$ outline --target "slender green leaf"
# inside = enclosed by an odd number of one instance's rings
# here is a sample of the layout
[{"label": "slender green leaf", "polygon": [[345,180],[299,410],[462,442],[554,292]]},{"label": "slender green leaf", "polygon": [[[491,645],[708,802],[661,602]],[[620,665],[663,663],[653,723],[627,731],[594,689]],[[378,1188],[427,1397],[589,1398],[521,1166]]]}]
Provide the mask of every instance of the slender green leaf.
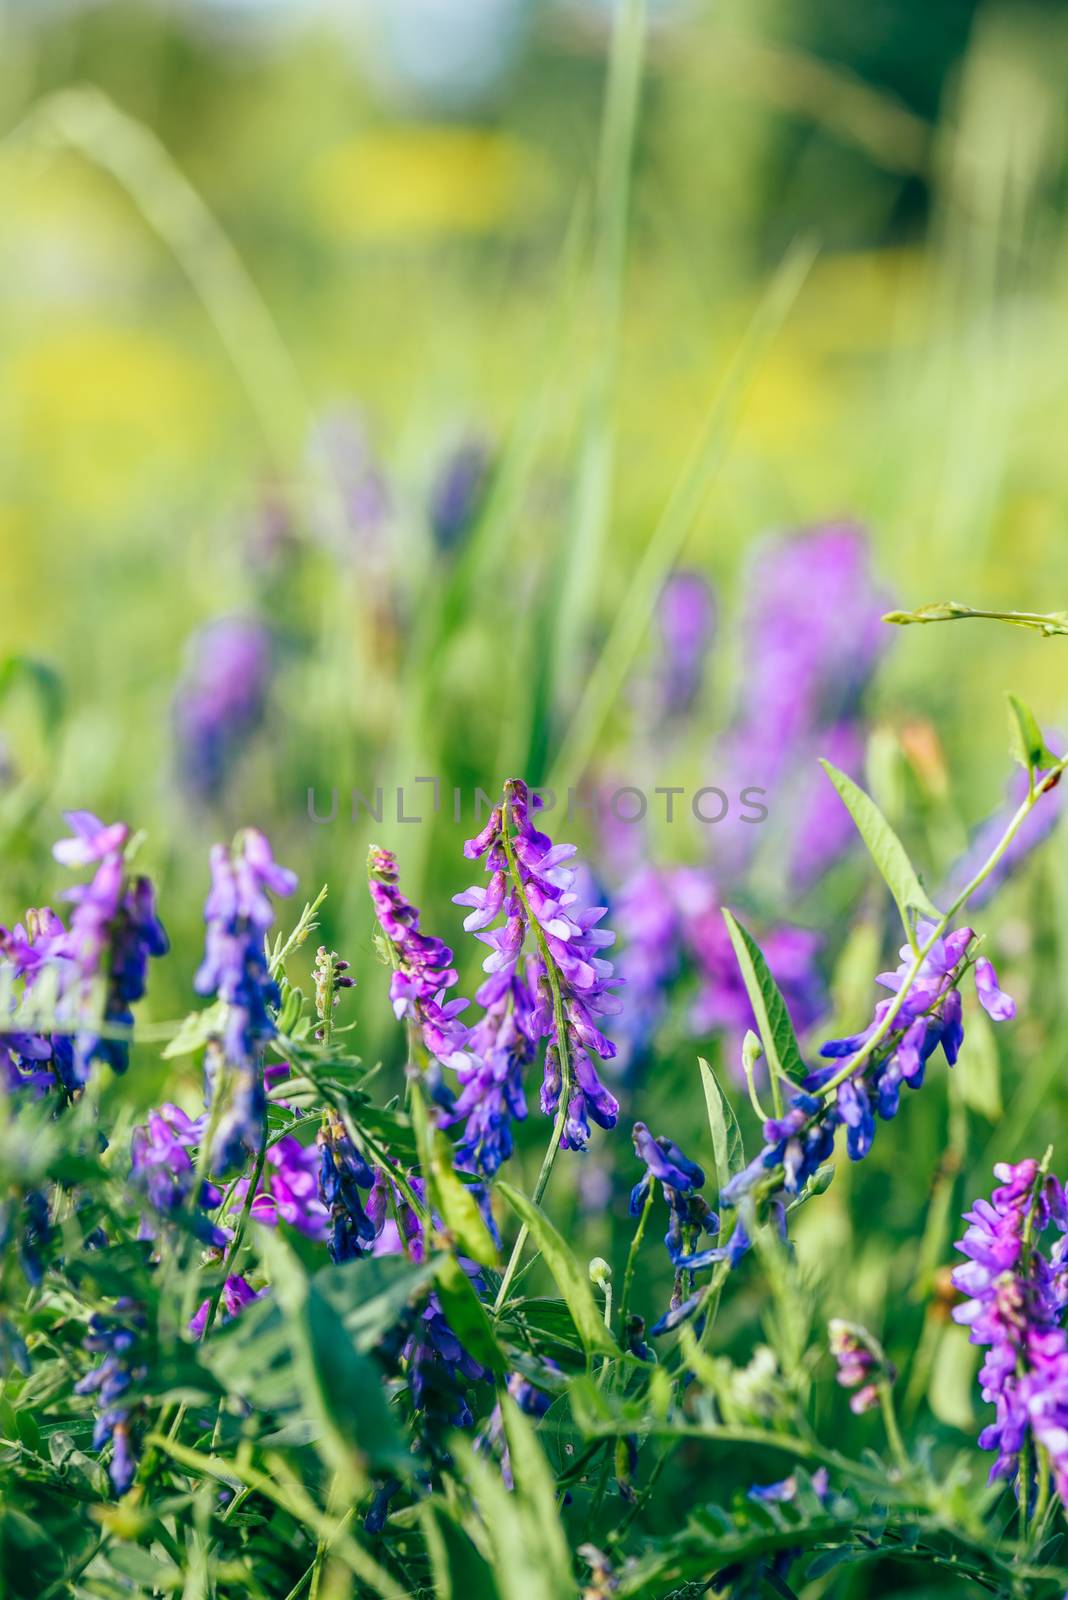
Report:
[{"label": "slender green leaf", "polygon": [[563,1238],[546,1216],[526,1196],[507,1183],[499,1180],[496,1186],[530,1232],[571,1312],[577,1330],[587,1351],[618,1354],[618,1347],[607,1329],[593,1296],[587,1273],[581,1268]]},{"label": "slender green leaf", "polygon": [[430,1172],[431,1192],[441,1216],[462,1252],[482,1265],[493,1266],[497,1264],[498,1252],[471,1188],[459,1176],[453,1167],[451,1145],[443,1129],[436,1128],[430,1136]]},{"label": "slender green leaf", "polygon": [[821,765],[847,808],[876,865],[891,891],[907,931],[912,932],[911,911],[936,920],[942,916],[924,889],[899,838],[871,798],[846,775],[825,759],[821,759]]},{"label": "slender green leaf", "polygon": [[718,1187],[721,1191],[732,1176],[744,1167],[745,1159],[741,1131],[733,1109],[723,1092],[712,1068],[704,1058],[698,1058],[713,1147]]},{"label": "slender green leaf", "polygon": [[539,1539],[543,1564],[556,1592],[567,1594],[572,1583],[571,1564],[568,1546],[559,1520],[555,1479],[533,1426],[509,1395],[502,1394],[500,1403],[516,1493],[520,1496]]},{"label": "slender green leaf", "polygon": [[1026,771],[1031,772],[1053,766],[1059,758],[1050,751],[1045,741],[1040,727],[1032,711],[1012,693],[1007,696],[1010,713],[1011,748],[1014,757]]},{"label": "slender green leaf", "polygon": [[435,1600],[499,1600],[499,1591],[494,1581],[492,1571],[450,1509],[437,1498],[432,1503],[424,1501],[417,1508],[431,1566]]},{"label": "slender green leaf", "polygon": [[307,1277],[296,1254],[275,1230],[261,1230],[260,1245],[289,1333],[295,1375],[304,1400],[304,1409],[318,1426],[318,1445],[330,1465],[343,1473],[360,1475],[364,1461],[389,1466],[393,1472],[405,1473],[411,1469],[411,1458],[384,1393],[381,1370],[372,1358],[360,1353],[331,1300]]},{"label": "slender green leaf", "polygon": [[770,1072],[798,1083],[808,1075],[785,1002],[762,953],[752,936],[737,921],[728,909],[724,908],[723,915],[755,1017]]}]

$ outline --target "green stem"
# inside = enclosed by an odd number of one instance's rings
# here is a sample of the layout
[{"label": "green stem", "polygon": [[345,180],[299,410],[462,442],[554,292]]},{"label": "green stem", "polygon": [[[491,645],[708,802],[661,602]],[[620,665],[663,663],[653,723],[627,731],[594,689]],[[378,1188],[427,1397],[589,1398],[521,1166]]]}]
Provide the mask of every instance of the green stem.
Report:
[{"label": "green stem", "polygon": [[625,1268],[620,1304],[620,1326],[625,1340],[632,1286],[636,1268],[638,1254],[654,1200],[655,1186],[651,1182],[632,1238]]},{"label": "green stem", "polygon": [[899,1469],[903,1473],[909,1472],[911,1465],[898,1425],[891,1383],[884,1376],[877,1385],[880,1405],[884,1426],[890,1450]]}]

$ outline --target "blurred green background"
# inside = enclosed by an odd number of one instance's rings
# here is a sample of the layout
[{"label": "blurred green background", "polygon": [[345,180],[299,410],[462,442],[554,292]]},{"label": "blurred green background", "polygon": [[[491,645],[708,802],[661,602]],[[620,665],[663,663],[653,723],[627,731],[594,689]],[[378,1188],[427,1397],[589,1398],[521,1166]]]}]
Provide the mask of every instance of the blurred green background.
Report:
[{"label": "blurred green background", "polygon": [[[948,597],[993,607],[1058,608],[1068,588],[1068,215],[1068,11],[1063,5],[821,0],[652,5],[637,121],[628,126],[626,29],[617,52],[618,103],[603,115],[613,6],[493,0],[68,5],[0,2],[0,853],[5,921],[62,887],[48,852],[63,808],[84,805],[142,828],[176,949],[144,1009],[158,1021],[188,1009],[209,843],[247,821],[263,825],[310,895],[329,877],[323,932],[357,970],[358,1048],[394,1052],[375,975],[363,871],[369,824],[346,819],[345,795],[426,775],[492,791],[511,771],[566,782],[656,759],[658,782],[715,782],[715,743],[747,668],[736,641],[749,547],[765,532],[848,517],[868,527],[878,584],[902,606]],[[847,1179],[811,1212],[853,1287],[829,1309],[879,1321],[887,1293],[906,1293],[947,1255],[954,1182],[1052,1136],[1064,1119],[1061,991],[1068,971],[1068,902],[1059,840],[1008,895],[999,935],[1023,1015],[1003,1097],[986,1074],[967,1111],[932,1085],[926,1122],[911,1105],[865,1166],[865,1208],[886,1230],[852,1243]],[[943,848],[996,806],[1009,768],[1003,690],[1023,695],[1046,726],[1068,730],[1068,658],[1059,642],[970,623],[894,636],[874,690],[869,780],[935,880],[947,865]],[[191,793],[175,750],[174,695],[194,670],[197,630],[234,615],[267,627],[275,666],[263,705],[209,793]],[[704,572],[720,597],[716,668],[682,744],[636,743],[635,685],[656,647],[648,624],[662,580],[675,564]],[[399,827],[382,824],[428,927],[455,937],[467,823]],[[691,1042],[669,1038],[652,1105],[699,1108]],[[947,794],[922,793],[900,735],[916,725],[950,774]],[[476,483],[458,527],[445,526],[434,496],[459,450]],[[830,932],[829,972],[860,896],[814,899],[799,918]],[[901,1302],[902,1336],[937,1360],[941,1311]],[[955,1343],[939,1403],[943,1416],[968,1423],[970,1374]],[[683,827],[649,841],[662,860],[707,860],[708,838]],[[307,788],[341,793],[339,820],[317,828],[307,816]],[[762,887],[764,909],[791,917],[773,871]],[[157,1094],[162,1070],[146,1062],[135,1097]],[[574,833],[599,867],[597,838],[583,820]],[[726,1328],[754,1311],[740,1295]]]}]

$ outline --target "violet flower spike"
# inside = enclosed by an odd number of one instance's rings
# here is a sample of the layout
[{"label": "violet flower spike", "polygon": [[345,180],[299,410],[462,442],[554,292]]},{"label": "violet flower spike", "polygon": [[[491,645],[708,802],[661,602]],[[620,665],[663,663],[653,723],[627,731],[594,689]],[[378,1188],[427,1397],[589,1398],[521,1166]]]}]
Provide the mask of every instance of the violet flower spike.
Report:
[{"label": "violet flower spike", "polygon": [[[606,1130],[615,1126],[619,1103],[600,1080],[593,1059],[611,1060],[617,1046],[602,1032],[601,1020],[621,1009],[616,989],[621,981],[601,952],[614,942],[614,934],[598,927],[607,908],[581,905],[575,868],[565,864],[575,855],[575,846],[554,843],[534,825],[531,814],[536,805],[522,780],[510,780],[505,787],[505,798],[478,836],[465,844],[464,853],[470,860],[485,857],[488,885],[475,885],[454,898],[456,903],[474,908],[464,924],[491,950],[482,967],[488,976],[476,995],[480,1004],[492,1008],[513,985],[526,939],[532,934],[537,952],[532,972],[535,1003],[530,1014],[534,1039],[546,1041],[541,1107],[546,1116],[560,1113],[565,1077],[561,1061],[566,1057],[567,1099],[563,1111],[561,1149],[584,1149],[589,1141],[591,1120]],[[489,926],[503,916],[503,924]]]}]

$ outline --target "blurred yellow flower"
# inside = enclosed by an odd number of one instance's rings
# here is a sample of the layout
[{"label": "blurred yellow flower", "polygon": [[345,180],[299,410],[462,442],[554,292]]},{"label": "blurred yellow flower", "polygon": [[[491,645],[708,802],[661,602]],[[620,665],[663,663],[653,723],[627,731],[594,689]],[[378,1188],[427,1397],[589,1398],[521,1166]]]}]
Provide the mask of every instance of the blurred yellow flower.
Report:
[{"label": "blurred yellow flower", "polygon": [[343,238],[390,238],[448,232],[475,234],[527,225],[543,212],[552,188],[551,171],[539,151],[514,137],[485,128],[411,124],[370,131],[325,152],[313,171],[310,190],[316,212],[327,231]]},{"label": "blurred yellow flower", "polygon": [[16,433],[31,478],[48,487],[48,495],[77,506],[80,512],[105,516],[129,504],[132,488],[142,473],[172,472],[192,463],[211,435],[215,395],[210,377],[174,340],[138,328],[87,320],[42,331],[8,362],[7,401],[16,422]]}]

